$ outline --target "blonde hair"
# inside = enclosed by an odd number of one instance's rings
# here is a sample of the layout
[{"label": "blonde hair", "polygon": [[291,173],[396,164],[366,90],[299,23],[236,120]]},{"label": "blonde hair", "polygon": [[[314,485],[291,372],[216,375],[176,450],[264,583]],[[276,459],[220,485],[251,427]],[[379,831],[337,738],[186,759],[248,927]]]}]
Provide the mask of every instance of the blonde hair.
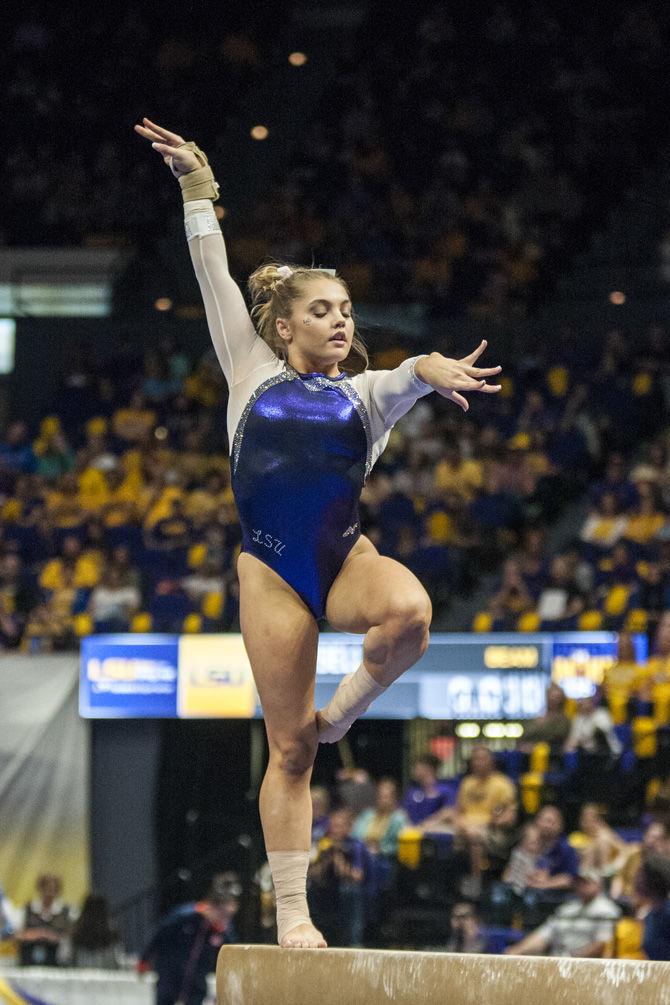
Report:
[{"label": "blonde hair", "polygon": [[[277,332],[276,324],[277,318],[287,318],[291,315],[293,301],[304,294],[306,285],[311,279],[324,278],[335,279],[350,297],[348,286],[342,278],[322,269],[283,266],[276,263],[267,263],[253,272],[248,283],[252,301],[251,316],[260,335],[280,359],[287,360],[287,346]],[[343,370],[351,374],[360,373],[367,369],[369,362],[367,349],[355,329],[350,351],[341,364]]]}]

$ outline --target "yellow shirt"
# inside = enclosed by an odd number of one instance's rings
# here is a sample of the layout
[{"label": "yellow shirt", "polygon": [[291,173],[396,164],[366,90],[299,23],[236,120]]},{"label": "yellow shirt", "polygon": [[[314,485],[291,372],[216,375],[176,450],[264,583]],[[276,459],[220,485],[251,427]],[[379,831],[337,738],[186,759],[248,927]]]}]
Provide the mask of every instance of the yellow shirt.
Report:
[{"label": "yellow shirt", "polygon": [[471,500],[483,484],[482,463],[471,459],[462,461],[454,467],[445,461],[441,461],[436,465],[434,473],[435,487],[439,490],[446,493],[455,493],[465,499]]},{"label": "yellow shirt", "polygon": [[97,469],[88,467],[78,477],[80,503],[85,510],[96,512],[109,500],[109,491],[106,479],[103,473]]},{"label": "yellow shirt", "polygon": [[[97,563],[91,554],[80,556],[77,560],[74,573],[73,586],[77,588],[91,588],[98,584],[99,576],[99,569]],[[65,588],[65,579],[63,573],[63,564],[61,558],[54,558],[47,562],[39,577],[39,585],[45,590],[60,590]]]},{"label": "yellow shirt", "polygon": [[628,518],[624,534],[625,538],[640,544],[645,544],[652,540],[665,523],[665,517],[662,513],[646,514],[634,514]]},{"label": "yellow shirt", "polygon": [[656,656],[652,656],[649,660],[647,665],[645,679],[653,681],[655,683],[666,683],[670,682],[670,657]]},{"label": "yellow shirt", "polygon": [[486,779],[481,780],[472,775],[466,776],[460,784],[457,800],[457,811],[471,822],[487,824],[491,821],[494,809],[498,807],[506,807],[516,802],[516,792],[514,786],[508,777],[501,773],[493,771]]}]

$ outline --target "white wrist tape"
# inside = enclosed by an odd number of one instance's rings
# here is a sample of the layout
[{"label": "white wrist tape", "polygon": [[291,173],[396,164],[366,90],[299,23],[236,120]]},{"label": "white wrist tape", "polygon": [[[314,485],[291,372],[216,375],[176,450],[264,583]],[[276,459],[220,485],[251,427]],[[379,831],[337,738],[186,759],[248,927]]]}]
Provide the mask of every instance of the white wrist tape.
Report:
[{"label": "white wrist tape", "polygon": [[343,678],[331,700],[320,712],[319,743],[331,743],[339,741],[346,733],[353,723],[386,688],[371,677],[363,663],[355,672]]},{"label": "white wrist tape", "polygon": [[275,891],[277,923],[277,937],[280,944],[290,931],[302,924],[311,924],[306,896],[306,879],[310,858],[310,851],[276,851],[267,853],[268,862],[272,876]]},{"label": "white wrist tape", "polygon": [[199,199],[197,202],[185,203],[185,209],[184,222],[187,240],[188,241],[214,233],[220,233],[220,226],[211,202]]}]

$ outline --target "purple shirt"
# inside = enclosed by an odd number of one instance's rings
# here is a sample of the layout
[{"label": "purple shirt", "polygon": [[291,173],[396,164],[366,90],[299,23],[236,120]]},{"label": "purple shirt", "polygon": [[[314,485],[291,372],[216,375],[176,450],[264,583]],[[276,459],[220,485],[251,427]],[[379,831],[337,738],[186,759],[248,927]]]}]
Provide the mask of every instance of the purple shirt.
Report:
[{"label": "purple shirt", "polygon": [[566,873],[576,877],[579,867],[579,858],[577,852],[562,835],[547,852],[539,857],[537,864],[537,869],[547,870],[550,876],[554,876]]},{"label": "purple shirt", "polygon": [[412,824],[417,824],[421,823],[440,809],[455,805],[458,786],[457,781],[439,781],[435,783],[433,795],[427,795],[419,785],[411,785],[404,794],[401,805],[406,812]]}]

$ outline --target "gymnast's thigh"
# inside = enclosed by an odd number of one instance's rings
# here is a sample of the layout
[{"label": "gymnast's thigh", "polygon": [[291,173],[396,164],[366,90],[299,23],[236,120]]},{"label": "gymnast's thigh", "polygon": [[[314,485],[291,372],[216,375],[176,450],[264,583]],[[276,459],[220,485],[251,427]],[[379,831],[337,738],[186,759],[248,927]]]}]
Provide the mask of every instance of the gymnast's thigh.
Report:
[{"label": "gymnast's thigh", "polygon": [[314,617],[292,588],[271,569],[250,554],[242,553],[237,561],[240,584],[240,620],[243,637],[261,702],[269,737],[279,740],[293,736],[301,729],[314,724],[314,693],[318,639],[318,627]]},{"label": "gymnast's thigh", "polygon": [[362,536],[347,557],[329,593],[326,606],[326,616],[330,625],[338,631],[364,634],[372,627],[382,624],[390,618],[403,612],[418,609],[430,611],[430,600],[423,586],[414,574],[400,563],[386,556],[380,556],[376,549],[368,539]]}]

